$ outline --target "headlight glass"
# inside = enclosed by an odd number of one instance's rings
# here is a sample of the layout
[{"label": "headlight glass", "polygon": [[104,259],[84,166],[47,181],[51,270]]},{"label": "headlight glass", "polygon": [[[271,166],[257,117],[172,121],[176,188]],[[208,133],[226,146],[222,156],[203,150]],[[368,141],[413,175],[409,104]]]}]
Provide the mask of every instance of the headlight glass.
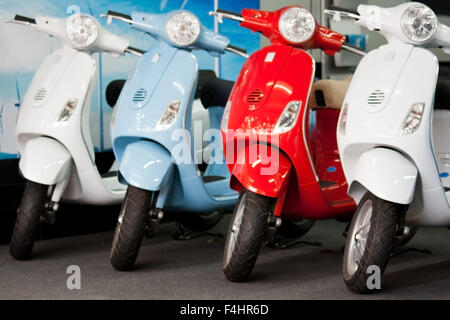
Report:
[{"label": "headlight glass", "polygon": [[296,122],[302,103],[301,101],[292,101],[286,106],[275,127],[273,133],[277,134],[281,133],[285,133],[293,128]]},{"label": "headlight glass", "polygon": [[160,131],[169,129],[175,122],[179,111],[181,106],[181,101],[177,100],[172,102],[171,102],[162,115],[158,122],[156,126],[156,130]]},{"label": "headlight glass", "polygon": [[69,40],[73,46],[79,49],[83,49],[89,47],[96,41],[98,37],[99,29],[97,23],[95,19],[88,15],[76,14],[71,16],[67,19],[66,26],[66,33]]},{"label": "headlight glass", "polygon": [[313,35],[315,30],[316,24],[315,20],[311,13],[307,10],[303,8],[299,7],[293,7],[283,12],[279,21],[279,29],[284,38],[288,41],[292,43],[301,43],[306,41],[310,39]]},{"label": "headlight glass", "polygon": [[419,128],[421,123],[422,117],[425,107],[425,103],[416,103],[411,107],[410,111],[404,121],[401,130],[401,135],[403,136],[413,134]]},{"label": "headlight glass", "polygon": [[435,13],[431,9],[424,5],[415,5],[408,8],[404,13],[401,21],[401,25],[403,32],[408,39],[416,43],[423,43],[431,39],[435,34],[437,30],[438,24],[438,20]]},{"label": "headlight glass", "polygon": [[195,42],[198,38],[200,34],[200,22],[196,16],[189,12],[180,12],[173,15],[169,20],[167,24],[167,33],[171,41],[180,46],[186,46],[190,45]]},{"label": "headlight glass", "polygon": [[67,101],[56,122],[56,126],[59,127],[65,126],[70,119],[77,107],[78,103],[78,99],[74,98]]}]

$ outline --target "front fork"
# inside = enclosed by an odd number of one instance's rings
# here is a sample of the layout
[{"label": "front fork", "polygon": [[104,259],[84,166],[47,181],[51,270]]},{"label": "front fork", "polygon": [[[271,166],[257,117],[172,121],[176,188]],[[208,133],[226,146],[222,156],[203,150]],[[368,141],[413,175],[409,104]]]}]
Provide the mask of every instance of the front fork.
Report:
[{"label": "front fork", "polygon": [[41,217],[41,222],[46,223],[44,224],[54,225],[56,220],[56,213],[59,209],[59,203],[69,182],[70,177],[68,177],[63,180],[55,185],[49,186],[47,194],[47,198],[44,209],[44,213]]},{"label": "front fork", "polygon": [[151,206],[148,217],[145,233],[148,238],[151,238],[157,234],[159,230],[160,222],[163,219],[164,215],[164,211],[161,209],[156,207],[159,195],[159,191],[155,192],[154,191],[151,201]]}]

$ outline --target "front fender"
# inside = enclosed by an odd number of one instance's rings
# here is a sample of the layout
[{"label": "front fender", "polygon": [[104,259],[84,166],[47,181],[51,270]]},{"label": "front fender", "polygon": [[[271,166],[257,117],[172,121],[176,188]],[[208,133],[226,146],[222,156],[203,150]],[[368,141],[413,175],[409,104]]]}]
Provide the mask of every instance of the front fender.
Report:
[{"label": "front fender", "polygon": [[[292,164],[288,158],[276,148],[268,146],[267,152],[261,152],[254,146],[262,147],[267,146],[255,144],[242,148],[239,152],[234,166],[232,170],[231,187],[239,192],[242,187],[250,191],[264,196],[278,198],[286,187],[289,180]],[[246,161],[256,154],[255,161]]]},{"label": "front fender", "polygon": [[67,179],[70,177],[72,165],[72,157],[69,151],[59,141],[46,137],[39,137],[27,141],[23,147],[19,163],[19,167],[22,174],[26,179],[38,183],[48,185],[54,185]]},{"label": "front fender", "polygon": [[172,174],[174,165],[170,153],[158,143],[150,141],[138,141],[127,145],[120,162],[119,170],[121,175],[126,181],[127,183],[139,188],[151,191],[156,191],[160,190],[162,186],[168,182]]},{"label": "front fender", "polygon": [[366,190],[368,190],[376,196],[387,201],[402,204],[410,204],[413,199],[418,172],[417,168],[413,163],[400,153],[394,150],[383,148],[375,148],[362,154],[356,163],[354,168],[353,181],[349,181],[349,189],[348,194],[359,202]]}]

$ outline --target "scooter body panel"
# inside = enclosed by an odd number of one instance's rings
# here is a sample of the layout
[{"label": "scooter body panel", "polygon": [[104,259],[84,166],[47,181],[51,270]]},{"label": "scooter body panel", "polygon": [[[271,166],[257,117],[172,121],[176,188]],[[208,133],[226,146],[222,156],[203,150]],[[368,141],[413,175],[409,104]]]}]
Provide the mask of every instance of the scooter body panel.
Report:
[{"label": "scooter body panel", "polygon": [[[37,137],[49,137],[59,142],[70,152],[75,166],[68,185],[62,196],[62,200],[93,204],[120,203],[123,198],[124,190],[107,191],[96,167],[94,159],[94,151],[91,139],[88,119],[90,112],[90,105],[97,72],[95,60],[88,54],[68,48],[64,48],[55,51],[46,58],[37,71],[25,96],[19,113],[16,130],[17,141],[20,154],[24,154],[24,149],[28,141]],[[73,101],[72,106],[68,106],[69,101]]]},{"label": "scooter body panel", "polygon": [[[358,160],[354,169],[357,180],[364,188],[380,198],[393,202],[404,204],[409,204],[412,202],[418,174],[416,166],[407,158],[397,151],[385,148],[374,148],[362,154]],[[352,187],[348,193],[353,194]]]},{"label": "scooter body panel", "polygon": [[[231,103],[227,131],[222,131],[228,167],[233,176],[232,181],[236,181],[235,176],[245,176],[239,173],[243,168],[242,164],[236,168],[237,158],[246,144],[257,143],[279,149],[279,155],[284,154],[293,167],[284,195],[277,198],[285,203],[277,206],[283,208],[277,213],[285,217],[296,218],[323,219],[345,215],[354,209],[354,203],[346,196],[343,202],[335,205],[326,201],[322,193],[319,178],[315,171],[313,155],[310,144],[309,129],[309,98],[315,73],[315,63],[313,59],[307,52],[284,45],[271,45],[253,54],[246,62],[237,80],[229,101]],[[280,134],[272,134],[278,120],[287,105],[290,101],[301,101],[301,107],[295,124],[290,131]],[[266,184],[266,188],[262,190],[260,185],[256,192],[262,195],[274,194],[270,184]],[[246,185],[233,184],[233,189],[238,190],[242,187],[249,189],[255,187],[247,181]],[[334,139],[335,132],[330,130],[330,139]],[[276,183],[277,187],[284,184],[281,180]],[[283,179],[283,174],[279,174],[276,179]],[[260,98],[254,99],[257,92]],[[345,185],[340,187],[347,189]],[[252,165],[247,162],[246,166]]]},{"label": "scooter body panel", "polygon": [[154,142],[141,140],[141,141],[128,144],[123,155],[119,170],[123,178],[129,183],[136,187],[151,191],[159,191],[163,185],[167,184],[170,180],[173,169],[173,165],[170,153],[160,145]]},{"label": "scooter body panel", "polygon": [[48,185],[54,185],[69,179],[72,167],[72,157],[68,150],[60,143],[53,139],[46,137],[39,137],[28,140],[23,147],[22,155],[19,161],[19,167],[22,174],[26,179],[38,183]]},{"label": "scooter body panel", "polygon": [[[439,67],[437,57],[428,50],[405,44],[397,43],[383,46],[371,52],[363,58],[356,71],[344,102],[347,109],[345,130],[342,130],[342,114],[337,132],[339,148],[346,176],[350,186],[361,179],[356,173],[356,164],[364,153],[378,147],[382,147],[394,150],[403,155],[418,171],[418,179],[412,195],[404,194],[396,200],[391,197],[390,201],[402,203],[402,199],[413,197],[406,219],[410,224],[431,225],[450,225],[450,211],[439,175],[435,159],[432,140],[432,119],[435,90]],[[415,103],[424,103],[425,105],[420,125],[414,133],[407,135],[402,134],[403,123]],[[353,195],[358,203],[361,197],[361,192]],[[385,162],[390,163],[393,158],[387,158]],[[350,191],[358,189],[350,187]]]},{"label": "scooter body panel", "polygon": [[[243,186],[249,191],[269,197],[278,198],[287,187],[289,181],[292,165],[289,159],[283,154],[279,154],[272,158],[274,154],[279,152],[278,149],[273,149],[265,154],[257,152],[258,144],[252,142],[249,146],[241,149],[240,153],[238,154],[236,164],[233,166],[231,186],[239,191]],[[246,156],[256,152],[259,155],[253,159],[246,160]]]},{"label": "scooter body panel", "polygon": [[[170,152],[175,166],[171,183],[162,184],[158,199],[157,206],[168,210],[178,210],[202,212],[232,208],[238,198],[238,194],[229,188],[228,183],[217,181],[205,182],[199,172],[195,160],[194,145],[192,137],[192,109],[198,78],[198,64],[194,55],[188,51],[175,48],[161,42],[159,46],[142,56],[123,89],[116,106],[115,120],[112,129],[113,150],[120,164],[123,160],[125,151],[128,144],[141,140],[148,140],[157,143]],[[166,109],[173,101],[179,101],[180,105],[176,120],[170,128],[161,131],[156,128],[159,120]],[[147,98],[138,109],[133,98],[140,89],[144,89],[147,93]],[[154,74],[158,80],[149,81]],[[222,177],[228,182],[228,177]],[[209,188],[209,184],[214,187]]]}]

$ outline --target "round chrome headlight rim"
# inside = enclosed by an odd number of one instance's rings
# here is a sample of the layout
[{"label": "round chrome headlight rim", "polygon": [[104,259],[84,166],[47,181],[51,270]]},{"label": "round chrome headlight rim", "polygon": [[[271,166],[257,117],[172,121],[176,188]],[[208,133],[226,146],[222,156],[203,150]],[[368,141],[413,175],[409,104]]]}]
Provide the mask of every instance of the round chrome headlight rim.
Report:
[{"label": "round chrome headlight rim", "polygon": [[[285,10],[281,15],[278,24],[278,28],[280,32],[284,39],[291,43],[297,44],[302,43],[308,41],[313,37],[316,27],[316,22],[314,17],[309,11],[304,8],[300,7],[292,7]],[[292,31],[292,22],[289,26],[287,19],[297,18],[292,15],[296,15],[298,17],[299,14],[302,14],[307,26],[309,30],[305,29],[305,24],[297,21],[296,30]],[[303,35],[300,37],[294,38],[292,34],[299,30],[301,26],[303,29]]]},{"label": "round chrome headlight rim", "polygon": [[[72,46],[78,49],[86,49],[93,46],[96,42],[99,36],[99,32],[100,28],[98,23],[96,19],[89,15],[85,14],[75,14],[67,18],[66,25],[66,36],[68,40]],[[82,20],[81,23],[75,24],[76,19]]]},{"label": "round chrome headlight rim", "polygon": [[[197,41],[200,36],[201,29],[201,25],[200,21],[197,16],[192,13],[188,11],[180,11],[172,15],[168,20],[166,26],[166,32],[169,38],[172,42],[178,46],[186,47],[191,45]],[[185,32],[187,27],[182,23],[186,23],[186,19],[192,25],[188,25],[188,28],[191,27],[191,34],[186,35],[180,34],[180,31]],[[178,26],[173,24],[178,23]],[[185,39],[181,38],[185,37]]]},{"label": "round chrome headlight rim", "polygon": [[[423,4],[414,4],[406,9],[403,13],[401,19],[401,28],[404,35],[408,40],[416,44],[422,44],[426,43],[432,39],[436,35],[439,23],[437,17],[435,13],[432,9],[427,6]],[[410,33],[411,29],[407,30],[412,26],[407,25],[407,15],[411,13],[412,11],[417,9],[421,9],[427,11],[432,14],[432,19],[434,19],[430,22],[432,25],[432,29],[425,38],[421,39],[417,37],[413,38]],[[423,27],[423,25],[420,26]]]}]

